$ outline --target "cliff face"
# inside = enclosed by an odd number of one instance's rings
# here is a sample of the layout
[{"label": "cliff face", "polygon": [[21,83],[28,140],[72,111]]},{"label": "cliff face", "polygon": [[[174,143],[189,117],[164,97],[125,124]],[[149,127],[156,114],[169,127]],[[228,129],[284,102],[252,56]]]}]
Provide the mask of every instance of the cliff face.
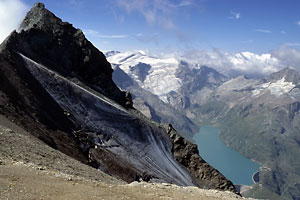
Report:
[{"label": "cliff face", "polygon": [[[4,115],[50,146],[82,162],[128,182],[141,178],[155,182],[167,182],[182,185],[196,185],[200,187],[221,189],[235,191],[231,182],[220,176],[218,172],[209,167],[199,156],[194,146],[189,143],[185,146],[181,144],[177,149],[176,141],[172,141],[164,128],[146,119],[133,109],[130,95],[118,89],[112,80],[112,69],[102,53],[98,50],[87,40],[79,29],[73,28],[71,24],[62,21],[45,8],[43,4],[37,3],[28,13],[18,31],[13,32],[0,46],[0,114]],[[222,181],[218,184],[212,184],[209,180],[213,177],[221,177]],[[195,159],[191,162],[185,163],[186,156],[192,154]],[[201,170],[203,168],[208,169],[203,177]],[[185,149],[183,154],[181,148]]]},{"label": "cliff face", "polygon": [[170,136],[172,143],[172,152],[174,157],[177,162],[186,167],[193,178],[194,183],[197,185],[205,185],[206,188],[213,189],[227,190],[235,192],[235,188],[231,182],[217,170],[208,164],[199,154],[198,150],[197,145],[192,143],[181,136],[178,133],[170,124],[167,129],[168,129],[168,135]]}]

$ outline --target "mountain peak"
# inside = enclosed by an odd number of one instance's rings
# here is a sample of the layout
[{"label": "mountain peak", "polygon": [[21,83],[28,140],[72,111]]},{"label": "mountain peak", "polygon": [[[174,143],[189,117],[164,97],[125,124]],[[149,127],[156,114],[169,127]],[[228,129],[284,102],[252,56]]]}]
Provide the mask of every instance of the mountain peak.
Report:
[{"label": "mountain peak", "polygon": [[40,8],[44,9],[45,7],[46,6],[42,3],[39,2],[35,3],[33,8]]},{"label": "mountain peak", "polygon": [[111,50],[113,51],[109,51],[105,52],[105,54],[106,58],[112,56],[113,56],[120,53],[120,51],[119,51]]},{"label": "mountain peak", "polygon": [[208,73],[221,74],[213,68],[209,67],[205,65],[201,65],[200,70],[200,72],[204,73]]},{"label": "mountain peak", "polygon": [[271,81],[274,80],[279,80],[283,78],[285,78],[285,81],[295,83],[293,84],[298,84],[300,80],[300,76],[298,72],[294,69],[290,67],[286,67],[277,72],[273,73],[268,76],[267,80]]},{"label": "mountain peak", "polygon": [[45,8],[45,5],[42,3],[35,3],[34,5],[25,17],[19,28],[19,31],[23,30],[27,30],[33,28],[41,29],[46,30],[57,28],[62,25],[67,23],[62,22],[62,20],[55,16],[52,12]]},{"label": "mountain peak", "polygon": [[294,68],[288,67],[286,67],[284,68],[278,72],[287,73],[296,73],[296,70]]},{"label": "mountain peak", "polygon": [[0,47],[0,51],[6,51],[17,52],[33,60],[38,63],[48,67],[50,69],[55,71],[64,76],[78,79],[93,87],[97,87],[97,91],[109,97],[124,106],[126,102],[125,93],[119,90],[119,89],[112,80],[112,74],[113,70],[103,54],[89,41],[86,38],[81,30],[76,28],[71,24],[63,21],[50,11],[46,9],[44,4],[40,3],[36,3],[27,14],[20,26],[19,30],[12,33]]}]

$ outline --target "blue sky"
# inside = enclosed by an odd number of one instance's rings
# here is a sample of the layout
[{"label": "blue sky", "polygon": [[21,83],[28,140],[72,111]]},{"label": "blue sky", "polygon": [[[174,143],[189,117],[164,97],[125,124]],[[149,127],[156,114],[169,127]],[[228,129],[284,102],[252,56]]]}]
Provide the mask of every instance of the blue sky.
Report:
[{"label": "blue sky", "polygon": [[[118,50],[123,51],[141,49],[148,50],[154,52],[168,52],[192,49],[210,50],[216,48],[228,52],[234,53],[244,51],[248,51],[260,54],[268,52],[283,45],[287,45],[296,48],[300,47],[300,0],[67,0],[63,1],[49,0],[41,0],[46,6],[50,10],[65,21],[68,21],[84,31],[89,39],[101,50]],[[35,0],[20,0],[29,8],[34,4]]]},{"label": "blue sky", "polygon": [[[300,0],[40,0],[51,11],[63,20],[71,23],[76,27],[82,29],[90,41],[102,51],[114,50],[125,51],[143,50],[154,56],[172,57],[185,60],[189,62],[212,67],[222,72],[231,71],[254,76],[263,76],[288,66],[300,70]],[[12,31],[17,28],[27,12],[34,4],[36,0],[0,0],[0,43]]]}]

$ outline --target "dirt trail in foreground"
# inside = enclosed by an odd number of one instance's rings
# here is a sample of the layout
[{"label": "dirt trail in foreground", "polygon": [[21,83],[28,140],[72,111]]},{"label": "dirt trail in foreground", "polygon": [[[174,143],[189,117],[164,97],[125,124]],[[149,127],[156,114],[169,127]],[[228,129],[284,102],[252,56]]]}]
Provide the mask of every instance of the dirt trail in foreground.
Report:
[{"label": "dirt trail in foreground", "polygon": [[0,199],[19,200],[34,200],[46,200],[50,199],[61,200],[73,200],[108,199],[112,200],[127,199],[147,199],[151,200],[160,199],[188,199],[209,200],[222,199],[226,200],[239,198],[239,197],[229,192],[222,192],[214,190],[204,190],[194,187],[181,187],[169,184],[162,184],[140,183],[134,182],[130,184],[118,185],[105,183],[98,181],[93,181],[76,177],[61,173],[44,170],[39,167],[18,162],[4,161],[2,159],[0,167]]},{"label": "dirt trail in foreground", "polygon": [[226,200],[235,199],[241,199],[241,197],[229,192],[222,192],[214,190],[205,190],[194,187],[182,187],[169,184],[135,183],[126,184],[122,181],[116,179],[100,171],[83,164],[51,148],[2,116],[0,116],[0,199],[17,200],[48,200],[52,199],[59,200],[76,200],[105,199],[109,200],[130,199],[156,200],[157,199],[186,199],[209,200],[222,199]]}]

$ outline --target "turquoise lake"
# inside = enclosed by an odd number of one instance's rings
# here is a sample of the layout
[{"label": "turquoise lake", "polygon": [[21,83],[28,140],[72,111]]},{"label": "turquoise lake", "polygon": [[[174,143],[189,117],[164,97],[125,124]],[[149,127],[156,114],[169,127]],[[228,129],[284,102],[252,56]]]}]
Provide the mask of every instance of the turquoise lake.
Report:
[{"label": "turquoise lake", "polygon": [[208,126],[201,126],[199,133],[195,134],[193,138],[195,142],[198,146],[199,152],[203,159],[218,170],[235,184],[253,185],[252,177],[253,173],[257,171],[260,165],[256,163],[251,160],[246,158],[239,153],[233,150],[228,147],[220,140],[219,135],[219,130],[216,128]]}]

